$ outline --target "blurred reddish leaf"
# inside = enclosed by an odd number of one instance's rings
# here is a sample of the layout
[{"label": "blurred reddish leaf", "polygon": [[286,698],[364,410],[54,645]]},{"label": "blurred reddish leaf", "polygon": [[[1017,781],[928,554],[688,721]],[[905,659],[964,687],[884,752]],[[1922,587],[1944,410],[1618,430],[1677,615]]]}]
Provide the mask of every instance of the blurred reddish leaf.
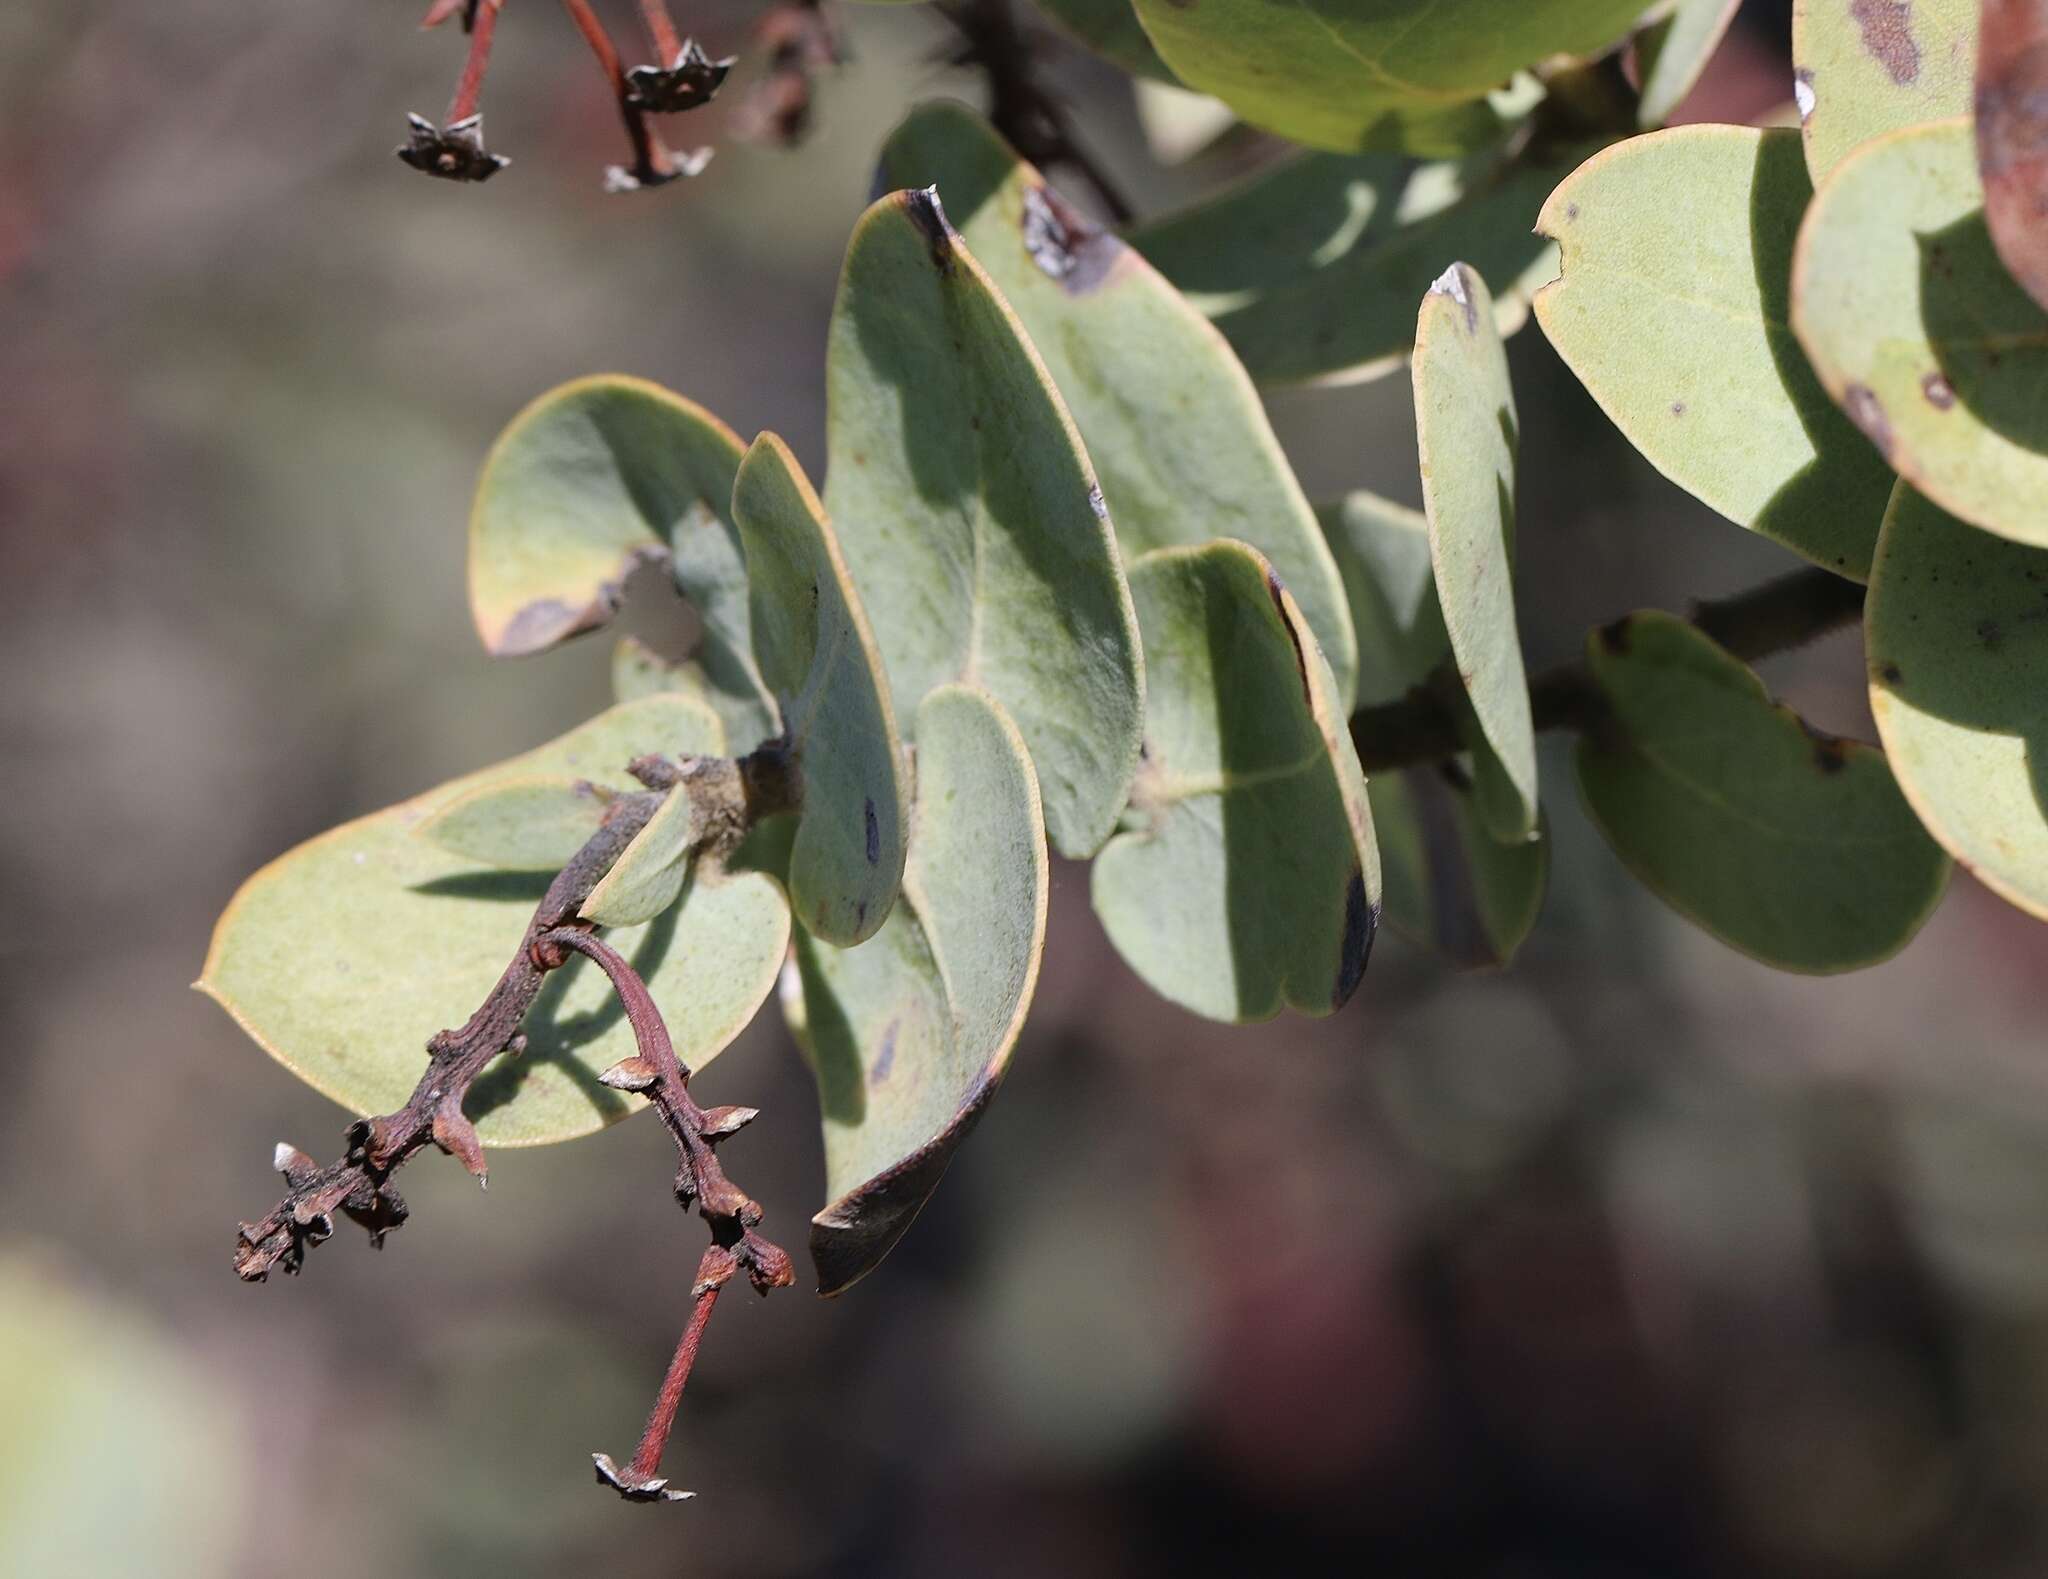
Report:
[{"label": "blurred reddish leaf", "polygon": [[2048,308],[2048,0],[1984,0],[1975,93],[1978,158],[1986,195],[1985,214],[1993,241],[2008,270],[2038,303]]}]

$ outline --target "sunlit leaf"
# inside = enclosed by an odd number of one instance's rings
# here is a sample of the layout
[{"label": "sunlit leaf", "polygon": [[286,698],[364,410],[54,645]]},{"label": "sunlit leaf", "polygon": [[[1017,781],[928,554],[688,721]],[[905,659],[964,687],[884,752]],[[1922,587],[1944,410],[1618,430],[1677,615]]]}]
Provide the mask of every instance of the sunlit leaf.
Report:
[{"label": "sunlit leaf", "polygon": [[419,832],[455,855],[504,870],[556,872],[598,831],[614,792],[591,783],[567,778],[534,777],[494,781],[450,801],[421,822]]},{"label": "sunlit leaf", "polygon": [[1967,120],[1905,130],[1864,146],[1839,165],[1815,200],[1799,237],[1793,323],[1828,389],[1902,476],[1955,516],[2018,541],[2048,545],[2048,317],[2002,266],[1985,225],[1973,137]]},{"label": "sunlit leaf", "polygon": [[1050,17],[1064,33],[1134,76],[1169,83],[1178,81],[1154,49],[1139,22],[1130,0],[1034,0],[1036,7]]},{"label": "sunlit leaf", "polygon": [[1893,480],[1883,462],[1833,405],[1795,341],[1789,322],[1792,252],[1811,191],[1796,134],[1701,124],[1636,137],[1592,158],[1552,194],[1536,223],[1562,246],[1561,277],[1536,295],[1536,315],[1550,341],[1611,419],[1660,472],[1716,510],[1826,568],[1862,581]]},{"label": "sunlit leaf", "polygon": [[1383,873],[1385,923],[1402,935],[1435,948],[1454,963],[1465,966],[1499,965],[1509,961],[1535,926],[1547,883],[1550,842],[1546,834],[1508,845],[1488,834],[1468,780],[1436,770],[1420,769],[1373,776],[1368,787]]},{"label": "sunlit leaf", "polygon": [[778,727],[753,667],[747,630],[744,579],[728,502],[743,446],[724,424],[697,405],[642,379],[602,375],[573,381],[543,395],[517,416],[496,442],[479,481],[470,526],[470,597],[476,625],[487,649],[500,656],[533,653],[608,622],[618,605],[626,578],[643,561],[665,561],[704,621],[703,645],[698,656],[735,751],[749,750]]},{"label": "sunlit leaf", "polygon": [[781,710],[803,787],[789,869],[789,891],[799,919],[816,936],[845,946],[876,932],[895,900],[906,860],[907,797],[902,749],[879,653],[835,535],[811,486],[785,445],[773,434],[762,434],[747,453],[735,485],[734,510],[744,544],[752,598],[751,621],[759,667]]},{"label": "sunlit leaf", "polygon": [[795,981],[785,977],[785,1007],[820,1085],[829,1204],[813,1219],[811,1250],[823,1293],[837,1293],[867,1273],[894,1246],[938,1183],[958,1146],[979,1120],[1003,1077],[1035,985],[1046,923],[1048,864],[1040,804],[1024,741],[993,699],[969,687],[943,686],[920,704],[911,850],[900,901],[879,933],[860,947],[842,950],[800,936]]},{"label": "sunlit leaf", "polygon": [[1228,537],[1248,542],[1271,561],[1309,619],[1347,705],[1355,684],[1355,643],[1335,566],[1311,510],[1274,436],[1255,390],[1223,338],[1141,256],[1078,212],[982,120],[957,104],[920,106],[893,134],[882,155],[883,177],[893,187],[937,186],[951,220],[1022,322],[1080,429],[1125,555]]},{"label": "sunlit leaf", "polygon": [[1441,10],[1438,0],[1292,0],[1136,0],[1137,13],[1159,54],[1184,83],[1230,103],[1246,121],[1303,144],[1344,153],[1384,147],[1429,156],[1455,155],[1484,144],[1496,132],[1482,96],[1517,71],[1553,54],[1589,54],[1619,37],[1642,8],[1642,0],[1466,0],[1454,10]]},{"label": "sunlit leaf", "polygon": [[2048,635],[2048,549],[2019,545],[1969,528],[1901,483],[1880,540],[1866,611],[1866,638],[1873,713],[1898,783],[1930,832],[1960,863],[2003,896],[2035,916],[2048,916]]},{"label": "sunlit leaf", "polygon": [[1639,83],[1638,124],[1648,130],[1662,125],[1696,85],[1740,7],[1740,0],[1677,0],[1668,13],[1642,29],[1634,41]]},{"label": "sunlit leaf", "polygon": [[1537,828],[1537,774],[1533,723],[1514,604],[1515,468],[1519,432],[1503,345],[1494,327],[1491,299],[1484,284],[1468,266],[1454,262],[1425,295],[1419,315],[1413,369],[1422,487],[1438,604],[1477,729],[1469,735],[1479,807],[1488,829],[1500,840],[1530,839]]},{"label": "sunlit leaf", "polygon": [[1792,31],[1794,82],[1808,164],[1816,185],[1860,144],[1896,130],[1969,112],[1980,0],[1793,0]]},{"label": "sunlit leaf", "polygon": [[1494,290],[1497,327],[1504,336],[1522,327],[1533,292],[1556,275],[1556,247],[1533,230],[1545,197],[1576,161],[1569,154],[1476,159],[1469,165],[1416,166],[1386,156],[1301,155],[1201,202],[1132,230],[1133,244],[1224,333],[1253,377],[1262,383],[1356,380],[1384,373],[1407,358],[1415,325],[1410,308],[1451,258],[1466,258]]},{"label": "sunlit leaf", "polygon": [[1113,828],[1135,770],[1142,725],[1143,667],[1135,622],[1103,496],[1063,403],[1013,314],[929,193],[900,191],[870,207],[853,234],[832,321],[827,362],[829,469],[825,496],[880,644],[900,716],[909,717],[928,690],[953,679],[980,686],[1002,703],[1030,747],[1054,848],[1076,857],[1094,851]]},{"label": "sunlit leaf", "polygon": [[[418,832],[438,810],[484,786],[539,777],[582,779],[621,791],[636,789],[624,765],[646,753],[686,751],[718,739],[716,720],[687,698],[661,695],[614,708],[550,744],[319,836],[268,865],[245,883],[218,924],[200,983],[259,1044],[308,1083],[361,1116],[392,1111],[403,1103],[426,1065],[425,1043],[437,1031],[462,1024],[497,982],[546,886],[546,875],[497,871],[449,852]],[[647,980],[686,1063],[699,1068],[744,1028],[773,984],[790,930],[780,886],[760,874],[699,871],[679,904],[650,925],[609,935]],[[593,1132],[640,1105],[598,1082],[598,1074],[635,1050],[633,1037],[601,972],[573,962],[552,977],[526,1023],[527,1051],[490,1069],[473,1089],[469,1111],[487,1145],[541,1144]]]},{"label": "sunlit leaf", "polygon": [[1199,549],[1159,549],[1136,563],[1131,576],[1153,682],[1148,698],[1145,762],[1134,789],[1128,826],[1098,856],[1092,874],[1093,902],[1114,945],[1137,972],[1166,997],[1209,1018],[1244,1021],[1270,1017],[1286,1005],[1317,1016],[1342,1007],[1363,974],[1380,908],[1380,873],[1365,786],[1328,670],[1296,605],[1253,549],[1221,541]]},{"label": "sunlit leaf", "polygon": [[[1974,93],[1979,167],[1985,190],[1987,224],[2002,261],[2037,304],[2048,308],[2048,9],[2038,0],[1986,0]],[[1975,11],[1962,0],[1951,0],[1962,10]]]},{"label": "sunlit leaf", "polygon": [[1575,755],[1580,785],[1594,821],[1631,871],[1671,906],[1729,945],[1781,969],[1811,973],[1841,972],[1877,962],[1901,949],[1931,912],[1945,885],[1949,863],[1919,824],[1876,748],[1818,733],[1769,696],[1755,674],[1688,623],[1651,610],[1592,633],[1587,660],[1612,714],[1603,726],[1582,736]]}]

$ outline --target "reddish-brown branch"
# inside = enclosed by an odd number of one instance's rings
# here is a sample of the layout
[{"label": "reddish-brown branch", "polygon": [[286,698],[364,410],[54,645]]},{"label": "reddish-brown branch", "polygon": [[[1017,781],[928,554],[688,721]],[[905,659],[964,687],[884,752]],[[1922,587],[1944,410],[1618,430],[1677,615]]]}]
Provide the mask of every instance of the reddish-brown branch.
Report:
[{"label": "reddish-brown branch", "polygon": [[632,150],[632,165],[614,168],[619,174],[607,173],[607,186],[617,188],[659,184],[675,178],[678,172],[670,154],[652,128],[645,113],[636,105],[621,57],[607,30],[586,0],[560,0],[593,53],[608,82]]}]

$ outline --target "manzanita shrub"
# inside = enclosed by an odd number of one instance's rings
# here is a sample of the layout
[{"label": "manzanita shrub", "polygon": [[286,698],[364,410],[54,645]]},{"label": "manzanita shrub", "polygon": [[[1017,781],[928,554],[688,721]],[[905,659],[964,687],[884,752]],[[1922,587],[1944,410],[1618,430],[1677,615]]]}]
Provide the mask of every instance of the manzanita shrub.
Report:
[{"label": "manzanita shrub", "polygon": [[[992,84],[993,123],[952,102],[912,106],[878,156],[881,193],[851,235],[825,350],[828,458],[821,491],[772,432],[747,441],[684,396],[636,379],[594,375],[543,395],[513,420],[484,463],[469,530],[470,608],[491,653],[526,657],[607,624],[636,565],[662,564],[703,627],[687,660],[619,647],[615,705],[565,736],[318,837],[251,877],[221,920],[200,982],[270,1054],[360,1117],[331,1166],[280,1145],[284,1200],[239,1233],[239,1274],[295,1271],[342,1213],[380,1239],[407,1217],[392,1176],[429,1144],[483,1177],[488,1146],[562,1142],[654,1107],[680,1153],[674,1193],[710,1226],[689,1320],[637,1454],[597,1472],[630,1499],[672,1499],[659,1459],[708,1316],[735,1277],[765,1292],[795,1277],[715,1151],[756,1113],[697,1105],[687,1085],[774,993],[817,1078],[828,1186],[808,1243],[821,1292],[852,1286],[898,1242],[997,1093],[1031,1002],[1046,930],[1049,854],[1091,862],[1091,898],[1114,947],[1165,998],[1219,1021],[1334,1012],[1358,991],[1381,917],[1465,966],[1508,962],[1539,917],[1549,857],[1536,734],[1571,730],[1583,804],[1628,868],[1672,907],[1730,946],[1790,972],[1851,971],[1900,950],[1935,907],[1955,859],[2024,911],[2048,913],[2048,0],[1800,0],[1791,37],[1798,127],[1660,126],[1728,26],[1730,1],[1314,0],[1047,0],[1055,23],[1139,78],[1184,84],[1300,150],[1177,214],[1110,226],[1091,213],[1123,209],[1030,73],[1025,37],[1001,0],[947,11]],[[1638,610],[1588,634],[1583,657],[1530,677],[1517,634],[1514,558],[1546,547],[1516,521],[1517,409],[1503,344],[1532,313],[1617,428],[1673,483],[1806,564],[1748,593],[1677,614]],[[1307,499],[1263,414],[1260,383],[1368,378],[1406,365],[1414,385],[1421,510],[1369,495]],[[634,152],[608,184],[633,190],[682,173],[649,120],[706,102],[725,76],[647,0],[656,64],[628,70],[589,6],[565,0],[607,70]],[[1824,735],[1772,698],[1749,664],[1861,618],[1880,746]],[[406,162],[456,180],[495,175],[473,117],[501,0],[442,0],[472,47],[447,125],[417,121]],[[768,122],[792,130],[829,20],[799,4],[769,30]],[[1086,210],[1029,161],[1073,167],[1095,191]]]}]

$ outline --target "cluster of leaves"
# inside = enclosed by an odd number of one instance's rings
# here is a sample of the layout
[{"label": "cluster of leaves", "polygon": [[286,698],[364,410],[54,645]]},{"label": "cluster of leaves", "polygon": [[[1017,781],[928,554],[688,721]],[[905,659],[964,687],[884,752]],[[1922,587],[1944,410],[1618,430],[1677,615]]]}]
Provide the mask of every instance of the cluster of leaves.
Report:
[{"label": "cluster of leaves", "polygon": [[[915,109],[881,151],[881,190],[849,243],[827,348],[828,460],[822,497],[775,434],[745,443],[711,413],[651,383],[595,376],[547,393],[513,421],[484,465],[471,525],[471,609],[489,651],[531,655],[607,623],[635,566],[661,563],[702,622],[687,662],[620,645],[613,708],[557,741],[318,838],[252,877],[221,922],[201,983],[279,1060],[366,1119],[333,1169],[280,1149],[292,1194],[241,1241],[244,1276],[294,1266],[340,1208],[381,1234],[402,1218],[388,1174],[430,1140],[482,1172],[482,1146],[553,1142],[602,1128],[652,1098],[685,1159],[677,1190],[713,1227],[675,1392],[719,1284],[743,1268],[765,1292],[787,1271],[708,1153],[751,1114],[696,1110],[684,1087],[775,988],[819,1088],[829,1193],[809,1242],[823,1292],[849,1287],[897,1243],[1001,1082],[1033,992],[1045,933],[1049,851],[1092,862],[1091,897],[1115,948],[1163,996],[1217,1020],[1333,1012],[1358,988],[1381,915],[1464,964],[1506,962],[1535,924],[1549,863],[1535,742],[1541,728],[1573,728],[1583,802],[1626,865],[1675,908],[1729,944],[1786,970],[1845,971],[1896,952],[1933,909],[1956,856],[2021,907],[2048,915],[2048,796],[2033,758],[2048,690],[2048,425],[2043,424],[2042,173],[2024,27],[1982,33],[1970,3],[1802,3],[1794,35],[1802,129],[1655,128],[1698,74],[1734,9],[1726,0],[1680,0],[1630,33],[1638,0],[1349,0],[1279,8],[1252,0],[1057,0],[1060,23],[1136,73],[1214,93],[1238,118],[1313,148],[1181,213],[1112,231],[1083,214],[975,113],[944,102]],[[1687,618],[1642,610],[1589,634],[1583,657],[1531,680],[1523,668],[1513,589],[1518,421],[1503,344],[1532,306],[1546,336],[1626,436],[1671,481],[1813,567]],[[1312,506],[1269,428],[1257,383],[1364,377],[1406,363],[1415,387],[1421,510],[1362,493]],[[1863,614],[1882,750],[1821,734],[1772,699],[1748,663]],[[658,1439],[625,1471],[600,1467],[628,1495],[660,1495]]]}]

